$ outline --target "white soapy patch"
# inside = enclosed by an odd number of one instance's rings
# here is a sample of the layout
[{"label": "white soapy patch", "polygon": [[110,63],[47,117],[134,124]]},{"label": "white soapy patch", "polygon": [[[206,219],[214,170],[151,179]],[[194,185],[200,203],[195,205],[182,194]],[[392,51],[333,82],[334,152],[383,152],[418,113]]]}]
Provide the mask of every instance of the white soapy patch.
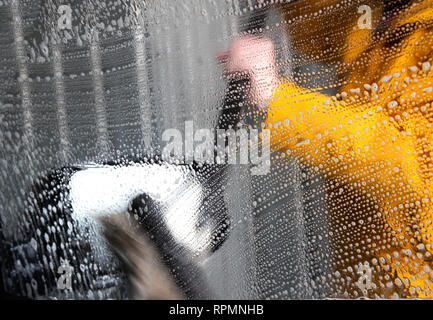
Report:
[{"label": "white soapy patch", "polygon": [[[198,181],[191,181],[192,177],[185,168],[166,165],[132,165],[134,166],[115,167],[105,166],[85,169],[74,174],[70,182],[70,198],[73,211],[72,215],[79,223],[86,223],[89,217],[93,218],[126,212],[131,201],[141,194],[145,193],[163,204],[164,210],[161,212],[175,240],[194,251],[201,251],[204,246],[209,243],[210,231],[206,229],[196,229],[198,215],[202,199],[202,189]],[[186,181],[188,181],[187,187],[183,189]]]},{"label": "white soapy patch", "polygon": [[183,170],[157,165],[139,165],[141,166],[108,167],[89,168],[78,172],[72,176],[70,183],[70,197],[75,217],[86,216],[98,217],[111,214],[115,214],[125,212],[131,200],[142,193],[146,193],[150,196],[161,201],[170,194],[170,186],[175,187],[184,176]]}]

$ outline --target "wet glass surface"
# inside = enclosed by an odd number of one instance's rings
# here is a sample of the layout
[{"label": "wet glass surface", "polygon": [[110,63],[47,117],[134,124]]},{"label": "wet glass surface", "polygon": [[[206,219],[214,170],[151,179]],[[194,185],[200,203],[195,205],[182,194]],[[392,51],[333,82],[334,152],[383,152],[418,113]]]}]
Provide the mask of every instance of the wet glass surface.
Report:
[{"label": "wet glass surface", "polygon": [[178,298],[203,299],[396,298],[433,298],[432,147],[433,2],[404,0],[300,0],[278,1],[233,0],[144,1],[134,0],[0,0],[0,238],[2,287],[8,295],[40,299],[155,299]]}]

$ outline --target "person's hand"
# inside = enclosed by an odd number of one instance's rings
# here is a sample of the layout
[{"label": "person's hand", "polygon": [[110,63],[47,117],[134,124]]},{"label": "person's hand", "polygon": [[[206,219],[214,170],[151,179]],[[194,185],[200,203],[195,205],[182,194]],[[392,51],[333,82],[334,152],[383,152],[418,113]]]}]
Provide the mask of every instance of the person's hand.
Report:
[{"label": "person's hand", "polygon": [[274,46],[271,40],[266,38],[254,36],[245,36],[234,40],[230,45],[227,51],[221,52],[218,56],[218,60],[224,64],[224,75],[227,81],[248,77],[251,86],[248,98],[249,102],[257,105],[262,108],[266,108],[273,95],[278,82],[278,78],[276,66]]}]

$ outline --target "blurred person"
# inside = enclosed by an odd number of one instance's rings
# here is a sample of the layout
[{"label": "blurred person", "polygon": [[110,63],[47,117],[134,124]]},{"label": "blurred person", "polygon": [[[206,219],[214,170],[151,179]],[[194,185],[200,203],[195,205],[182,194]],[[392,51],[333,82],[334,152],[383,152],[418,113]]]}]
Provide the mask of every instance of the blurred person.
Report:
[{"label": "blurred person", "polygon": [[[332,203],[330,215],[333,222],[334,269],[342,276],[334,278],[337,297],[364,295],[386,297],[410,297],[433,298],[432,183],[433,169],[432,90],[433,72],[431,68],[433,61],[433,1],[349,1],[329,0],[319,1],[297,0],[278,6],[284,17],[283,23],[291,39],[293,51],[303,56],[303,60],[292,59],[291,64],[318,61],[332,67],[337,79],[333,86],[337,94],[330,96],[323,93],[323,88],[313,88],[302,85],[298,75],[292,79],[279,77],[275,48],[271,40],[260,33],[248,33],[234,40],[226,51],[219,53],[218,58],[224,65],[224,75],[228,81],[241,77],[249,78],[248,102],[266,115],[265,127],[271,130],[271,143],[273,150],[286,152],[311,171],[322,174],[327,180],[327,200]],[[365,264],[369,267],[373,282],[371,286],[358,285],[353,277],[353,267],[360,268]],[[318,74],[310,71],[306,76],[314,81]],[[259,0],[256,7],[270,5]],[[371,20],[366,15],[370,8]]]}]

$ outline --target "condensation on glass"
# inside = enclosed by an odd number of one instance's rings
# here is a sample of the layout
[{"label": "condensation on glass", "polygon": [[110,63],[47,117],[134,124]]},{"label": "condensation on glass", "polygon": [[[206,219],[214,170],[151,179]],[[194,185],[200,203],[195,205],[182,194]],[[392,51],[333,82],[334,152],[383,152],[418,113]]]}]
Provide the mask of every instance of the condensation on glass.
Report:
[{"label": "condensation on glass", "polygon": [[[40,299],[127,299],[131,298],[248,299],[337,298],[433,298],[432,156],[433,0],[299,0],[277,1],[235,0],[109,0],[1,0],[0,5],[0,227],[2,288],[9,295]],[[140,273],[152,274],[151,281],[140,277]]]}]

